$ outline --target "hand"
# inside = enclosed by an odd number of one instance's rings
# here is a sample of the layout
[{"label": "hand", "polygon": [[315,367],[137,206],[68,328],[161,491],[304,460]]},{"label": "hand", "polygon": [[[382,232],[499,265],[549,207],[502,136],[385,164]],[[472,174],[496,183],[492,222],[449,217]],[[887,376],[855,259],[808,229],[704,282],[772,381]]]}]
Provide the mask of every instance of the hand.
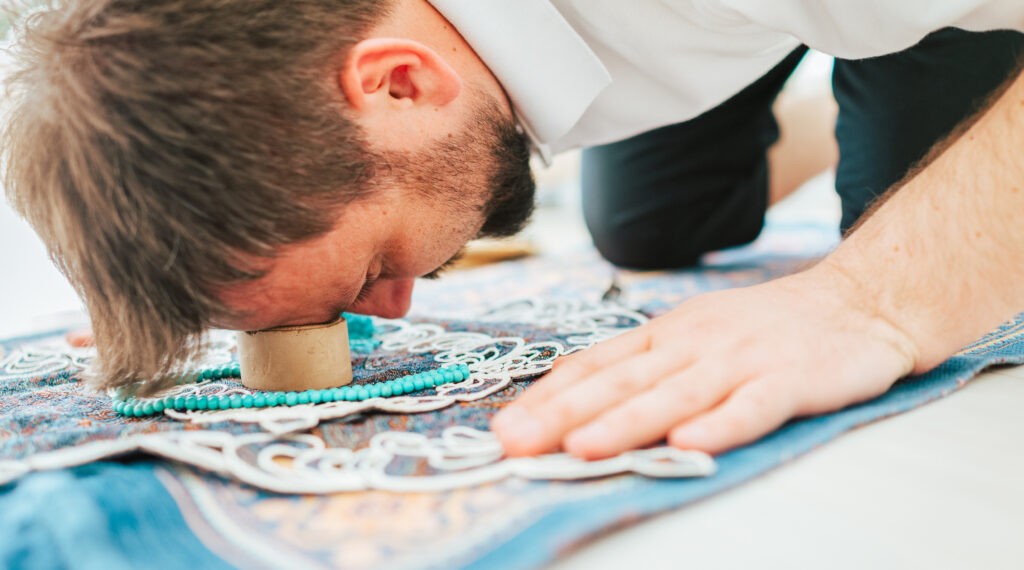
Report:
[{"label": "hand", "polygon": [[671,312],[625,334],[559,361],[550,373],[495,417],[492,428],[510,456],[546,453],[560,448],[585,459],[603,458],[666,439],[673,446],[716,453],[758,439],[793,417],[827,412],[877,396],[914,368],[916,348],[896,326],[872,313],[843,275],[822,264],[808,271],[753,287],[712,293],[693,298]]}]

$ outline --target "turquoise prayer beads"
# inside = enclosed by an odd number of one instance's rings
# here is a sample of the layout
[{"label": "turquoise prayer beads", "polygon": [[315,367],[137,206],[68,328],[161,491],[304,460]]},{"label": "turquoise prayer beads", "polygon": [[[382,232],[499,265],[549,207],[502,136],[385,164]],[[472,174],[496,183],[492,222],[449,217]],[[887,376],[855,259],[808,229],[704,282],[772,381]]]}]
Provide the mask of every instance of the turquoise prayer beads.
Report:
[{"label": "turquoise prayer beads", "polygon": [[[119,393],[113,396],[113,408],[116,413],[128,417],[146,417],[161,414],[166,410],[187,411],[210,411],[246,408],[265,408],[347,401],[351,402],[398,396],[452,383],[461,382],[469,378],[470,372],[465,363],[418,373],[387,381],[318,390],[309,390],[298,392],[256,392],[251,394],[174,396],[138,399],[133,396],[126,397]],[[353,349],[372,349],[380,342],[373,339],[374,325],[370,317],[345,313],[350,340]],[[241,372],[239,363],[235,362],[219,367],[201,370],[182,376],[178,384],[194,383],[240,377]]]},{"label": "turquoise prayer beads", "polygon": [[350,339],[356,339],[363,340],[372,338],[375,331],[372,318],[364,315],[359,315],[347,313],[343,313],[343,317],[345,318]]},{"label": "turquoise prayer beads", "polygon": [[[113,396],[113,408],[116,413],[129,417],[144,417],[161,414],[168,409],[180,411],[209,411],[245,408],[261,408],[302,405],[346,401],[363,401],[375,398],[398,396],[446,384],[461,382],[469,378],[470,372],[466,364],[458,364],[382,382],[359,385],[349,385],[337,388],[296,392],[259,392],[243,395],[208,395],[170,396],[162,398],[137,399],[133,397]],[[200,376],[207,375],[206,380],[224,379],[235,375],[236,365],[201,372]]]}]

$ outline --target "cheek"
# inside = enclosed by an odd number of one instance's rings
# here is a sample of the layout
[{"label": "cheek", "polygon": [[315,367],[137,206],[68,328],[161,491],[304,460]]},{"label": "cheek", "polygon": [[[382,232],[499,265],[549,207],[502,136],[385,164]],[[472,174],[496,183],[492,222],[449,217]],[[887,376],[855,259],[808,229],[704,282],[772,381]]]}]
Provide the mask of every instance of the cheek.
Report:
[{"label": "cheek", "polygon": [[435,214],[440,222],[418,224],[416,228],[404,233],[401,243],[394,250],[393,260],[399,273],[405,276],[417,277],[433,271],[457,254],[478,232],[483,222],[482,217],[476,212],[457,214],[445,211],[440,211]]}]

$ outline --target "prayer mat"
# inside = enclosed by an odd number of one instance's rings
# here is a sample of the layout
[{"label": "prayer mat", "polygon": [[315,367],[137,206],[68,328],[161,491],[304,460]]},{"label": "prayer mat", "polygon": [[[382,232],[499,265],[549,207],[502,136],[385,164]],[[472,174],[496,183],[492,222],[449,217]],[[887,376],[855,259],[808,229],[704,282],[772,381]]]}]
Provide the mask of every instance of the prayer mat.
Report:
[{"label": "prayer mat", "polygon": [[[953,392],[988,365],[1024,362],[1024,317],[1008,323],[925,375],[900,381],[883,397],[830,414],[793,421],[760,441],[717,457],[715,473],[701,457],[655,447],[602,462],[582,463],[560,455],[506,461],[485,429],[496,410],[517,396],[560,355],[586,347],[636,326],[700,292],[756,283],[803,268],[835,243],[834,230],[812,224],[771,227],[756,245],[711,256],[701,269],[640,276],[613,270],[589,250],[567,257],[529,259],[462,273],[420,287],[415,299],[416,315],[401,321],[377,321],[380,344],[353,353],[356,381],[387,379],[457,361],[471,366],[471,380],[388,400],[315,404],[286,408],[177,412],[146,418],[125,418],[113,412],[108,395],[87,392],[79,381],[90,351],[71,350],[61,342],[62,331],[0,342],[0,482],[0,567],[93,568],[149,567],[536,568],[600,534],[733,487],[865,423],[896,414]],[[205,359],[213,365],[231,359],[231,337],[215,334]],[[228,379],[180,389],[212,394],[241,393],[244,389]],[[613,280],[619,295],[606,295]]]}]

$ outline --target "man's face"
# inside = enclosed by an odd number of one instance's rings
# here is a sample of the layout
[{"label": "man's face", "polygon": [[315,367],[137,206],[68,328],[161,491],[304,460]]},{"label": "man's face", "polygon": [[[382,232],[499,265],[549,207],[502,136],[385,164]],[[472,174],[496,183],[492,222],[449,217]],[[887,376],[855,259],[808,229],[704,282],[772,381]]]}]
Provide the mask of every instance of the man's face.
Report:
[{"label": "man's face", "polygon": [[282,325],[326,322],[343,310],[392,318],[404,316],[409,308],[414,279],[434,273],[461,251],[466,242],[477,236],[507,237],[519,231],[532,213],[534,186],[525,137],[515,129],[514,122],[492,102],[483,101],[462,132],[444,138],[426,151],[407,155],[397,153],[381,156],[381,185],[372,195],[345,207],[333,229],[319,238],[284,248],[270,264],[265,277],[228,288],[221,294],[223,302],[242,316],[213,323],[221,327],[239,330],[258,330]]}]

